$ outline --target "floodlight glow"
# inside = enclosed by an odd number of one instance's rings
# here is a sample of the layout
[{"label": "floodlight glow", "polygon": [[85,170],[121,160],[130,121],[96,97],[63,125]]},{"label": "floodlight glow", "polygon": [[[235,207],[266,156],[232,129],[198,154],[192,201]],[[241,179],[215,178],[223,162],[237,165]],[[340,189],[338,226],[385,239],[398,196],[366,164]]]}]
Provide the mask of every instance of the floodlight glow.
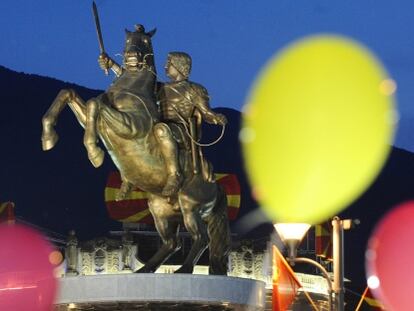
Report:
[{"label": "floodlight glow", "polygon": [[371,275],[373,276],[368,277],[367,282],[368,287],[371,289],[376,289],[380,286],[380,282],[379,278],[375,275]]},{"label": "floodlight glow", "polygon": [[311,226],[310,224],[302,223],[276,223],[278,224],[274,224],[274,226],[276,230],[283,242],[289,241],[290,240],[294,240],[301,241]]}]

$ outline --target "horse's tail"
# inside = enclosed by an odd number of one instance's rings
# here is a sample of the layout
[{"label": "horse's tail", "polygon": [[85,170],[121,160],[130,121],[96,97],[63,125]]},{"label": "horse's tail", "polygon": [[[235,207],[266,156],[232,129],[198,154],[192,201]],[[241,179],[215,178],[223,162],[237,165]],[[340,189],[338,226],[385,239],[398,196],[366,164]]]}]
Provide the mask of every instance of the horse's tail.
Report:
[{"label": "horse's tail", "polygon": [[208,220],[209,249],[210,259],[209,275],[227,275],[228,255],[230,251],[231,243],[231,237],[227,213],[227,197],[221,185],[217,184],[218,190],[217,202]]}]

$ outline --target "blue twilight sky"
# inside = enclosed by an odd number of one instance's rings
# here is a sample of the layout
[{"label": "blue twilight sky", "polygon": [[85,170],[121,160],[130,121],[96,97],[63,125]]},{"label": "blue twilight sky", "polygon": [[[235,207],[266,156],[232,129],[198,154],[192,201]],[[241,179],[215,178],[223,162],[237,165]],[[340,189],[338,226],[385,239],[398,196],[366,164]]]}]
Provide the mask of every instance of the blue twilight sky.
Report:
[{"label": "blue twilight sky", "polygon": [[[134,24],[143,23],[148,30],[156,26],[158,30],[153,40],[158,71],[164,79],[163,67],[168,51],[178,50],[187,52],[193,56],[193,70],[192,79],[206,86],[212,98],[211,105],[230,107],[240,110],[253,80],[260,69],[273,54],[289,42],[307,35],[324,32],[342,34],[353,38],[367,45],[383,62],[398,85],[397,93],[401,118],[395,145],[414,151],[414,108],[412,104],[414,97],[414,2],[410,0],[261,0],[151,0],[147,1],[127,0],[97,0],[105,44],[108,54],[120,61],[114,54],[122,52],[125,26],[132,30]],[[0,64],[14,70],[48,76],[93,88],[105,89],[113,78],[104,75],[97,65],[98,46],[91,9],[91,1],[83,0],[1,0],[0,5]]]}]

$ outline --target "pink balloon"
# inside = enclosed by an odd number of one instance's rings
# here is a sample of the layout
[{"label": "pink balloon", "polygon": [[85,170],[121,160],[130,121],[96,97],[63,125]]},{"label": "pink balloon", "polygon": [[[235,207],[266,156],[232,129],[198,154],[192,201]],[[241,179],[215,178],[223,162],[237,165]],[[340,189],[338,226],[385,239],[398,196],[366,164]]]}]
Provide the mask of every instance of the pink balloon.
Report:
[{"label": "pink balloon", "polygon": [[373,295],[381,301],[387,310],[402,311],[413,310],[414,278],[414,271],[413,267],[414,257],[414,201],[410,201],[399,206],[384,217],[377,226],[369,241],[366,256],[367,279]]},{"label": "pink balloon", "polygon": [[0,310],[21,311],[48,311],[52,310],[56,292],[57,282],[54,276],[54,270],[55,266],[50,262],[49,257],[53,250],[52,246],[46,241],[42,235],[30,228],[19,225],[0,225]]}]

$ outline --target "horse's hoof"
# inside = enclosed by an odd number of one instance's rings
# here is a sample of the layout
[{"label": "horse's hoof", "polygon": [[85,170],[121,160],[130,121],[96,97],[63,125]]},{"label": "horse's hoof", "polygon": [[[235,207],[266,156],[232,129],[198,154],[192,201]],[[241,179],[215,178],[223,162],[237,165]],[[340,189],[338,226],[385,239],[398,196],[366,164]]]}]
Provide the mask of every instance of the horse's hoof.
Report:
[{"label": "horse's hoof", "polygon": [[132,188],[131,184],[127,183],[128,182],[123,182],[117,194],[116,195],[115,201],[122,201],[126,199],[130,194],[132,190]]},{"label": "horse's hoof", "polygon": [[119,191],[115,198],[115,200],[116,202],[123,201],[127,199],[128,199],[129,195],[130,195],[130,191],[126,193]]},{"label": "horse's hoof", "polygon": [[174,272],[175,273],[179,273],[183,274],[181,273],[192,274],[193,272],[193,268],[191,267],[181,266],[179,269]]},{"label": "horse's hoof", "polygon": [[105,154],[103,150],[98,147],[97,146],[97,150],[93,153],[88,153],[88,157],[90,161],[93,165],[96,168],[100,167],[103,163],[104,157]]},{"label": "horse's hoof", "polygon": [[59,138],[56,132],[52,131],[49,135],[42,135],[42,147],[43,151],[47,151],[53,148],[56,144]]},{"label": "horse's hoof", "polygon": [[121,192],[122,191],[119,191],[115,198],[116,203],[117,202],[122,201],[126,198],[126,194]]}]

